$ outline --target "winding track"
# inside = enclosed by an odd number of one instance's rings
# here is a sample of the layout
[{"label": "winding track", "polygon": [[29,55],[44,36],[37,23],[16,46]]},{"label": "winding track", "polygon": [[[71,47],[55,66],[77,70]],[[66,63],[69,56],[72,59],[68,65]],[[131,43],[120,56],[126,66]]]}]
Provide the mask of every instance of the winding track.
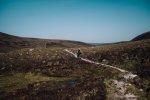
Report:
[{"label": "winding track", "polygon": [[[91,60],[80,57],[81,59],[82,60],[86,62],[92,63],[97,65],[101,65],[105,67],[109,67],[120,71],[121,72],[128,72],[128,71],[115,67],[110,65],[104,64],[97,62],[95,62]],[[65,51],[71,54],[76,58],[77,58],[76,54],[75,54],[72,52],[66,49],[65,50]]]},{"label": "winding track", "polygon": [[[100,62],[95,62],[91,60],[80,57],[81,59],[82,60],[86,62],[92,63],[98,65],[100,65],[106,67],[112,68],[118,70],[123,73],[129,73],[125,75],[124,78],[127,79],[132,79],[138,75],[133,74],[130,72],[123,69],[118,68],[110,65],[99,63]],[[76,58],[77,58],[76,54],[75,54],[67,49],[63,50],[71,54]]]},{"label": "winding track", "polygon": [[[125,98],[125,100],[137,100],[137,96],[131,93],[125,94],[125,92],[127,88],[125,87],[123,88],[124,85],[129,84],[127,83],[122,81],[114,80],[114,84],[116,84],[116,88],[119,88],[118,93],[120,93],[120,95],[116,94],[116,96],[118,96],[120,98]],[[124,79],[128,80],[132,79],[138,75],[135,75],[128,71],[115,67],[110,65],[104,64],[97,62],[95,62],[91,60],[80,57],[81,59],[82,60],[86,62],[92,63],[98,65],[103,65],[101,66],[112,68],[118,70],[123,73],[126,73],[123,75]],[[63,50],[67,52],[70,54],[71,54],[76,58],[77,58],[76,54],[75,54],[67,49]]]}]

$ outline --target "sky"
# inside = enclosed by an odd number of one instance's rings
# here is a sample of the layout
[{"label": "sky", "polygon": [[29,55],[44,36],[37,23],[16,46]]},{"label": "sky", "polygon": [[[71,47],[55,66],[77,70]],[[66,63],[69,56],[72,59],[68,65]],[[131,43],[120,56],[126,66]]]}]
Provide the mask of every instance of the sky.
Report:
[{"label": "sky", "polygon": [[127,41],[144,32],[150,31],[150,0],[0,0],[0,31],[6,33],[13,35],[27,37],[39,38],[54,39],[72,40],[81,41],[89,43],[106,43],[123,41]]}]

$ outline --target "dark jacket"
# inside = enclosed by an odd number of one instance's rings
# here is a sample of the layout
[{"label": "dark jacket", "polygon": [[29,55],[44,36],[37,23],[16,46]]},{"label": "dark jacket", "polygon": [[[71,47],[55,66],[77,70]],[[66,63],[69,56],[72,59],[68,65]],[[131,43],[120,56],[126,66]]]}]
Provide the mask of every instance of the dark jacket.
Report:
[{"label": "dark jacket", "polygon": [[79,58],[81,54],[82,54],[80,50],[78,50],[77,55],[78,59]]}]

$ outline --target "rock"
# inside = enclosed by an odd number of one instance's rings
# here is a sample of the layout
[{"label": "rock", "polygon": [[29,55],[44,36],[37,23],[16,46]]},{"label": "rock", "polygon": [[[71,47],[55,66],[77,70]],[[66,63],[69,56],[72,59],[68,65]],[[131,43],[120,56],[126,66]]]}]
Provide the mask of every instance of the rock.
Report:
[{"label": "rock", "polygon": [[56,65],[60,65],[60,63],[61,62],[57,61],[53,64]]},{"label": "rock", "polygon": [[10,60],[14,58],[9,58]]},{"label": "rock", "polygon": [[123,78],[128,79],[132,79],[138,76],[131,73],[129,73],[123,76],[125,77]]},{"label": "rock", "polygon": [[104,59],[101,61],[106,64],[108,64],[108,60]]},{"label": "rock", "polygon": [[35,49],[29,49],[30,53],[31,52]]},{"label": "rock", "polygon": [[19,53],[20,56],[22,56],[22,53]]},{"label": "rock", "polygon": [[52,66],[52,62],[48,62],[46,66]]},{"label": "rock", "polygon": [[140,89],[140,91],[143,91],[143,89]]},{"label": "rock", "polygon": [[46,61],[44,61],[46,60],[42,61],[43,65]]},{"label": "rock", "polygon": [[5,68],[6,67],[2,67],[1,70],[4,70]]}]

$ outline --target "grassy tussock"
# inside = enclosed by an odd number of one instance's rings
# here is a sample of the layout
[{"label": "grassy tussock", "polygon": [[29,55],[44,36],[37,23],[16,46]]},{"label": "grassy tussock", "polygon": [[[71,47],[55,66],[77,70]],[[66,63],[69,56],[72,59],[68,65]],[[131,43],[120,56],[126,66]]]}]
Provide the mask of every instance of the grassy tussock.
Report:
[{"label": "grassy tussock", "polygon": [[18,89],[26,87],[29,83],[30,84],[37,82],[48,81],[53,81],[58,82],[67,80],[71,80],[71,78],[63,77],[50,77],[39,74],[35,74],[30,72],[26,73],[17,73],[13,75],[7,76],[1,76],[0,79],[0,85],[1,83],[0,87],[0,91],[5,91],[9,92],[14,91]]}]

